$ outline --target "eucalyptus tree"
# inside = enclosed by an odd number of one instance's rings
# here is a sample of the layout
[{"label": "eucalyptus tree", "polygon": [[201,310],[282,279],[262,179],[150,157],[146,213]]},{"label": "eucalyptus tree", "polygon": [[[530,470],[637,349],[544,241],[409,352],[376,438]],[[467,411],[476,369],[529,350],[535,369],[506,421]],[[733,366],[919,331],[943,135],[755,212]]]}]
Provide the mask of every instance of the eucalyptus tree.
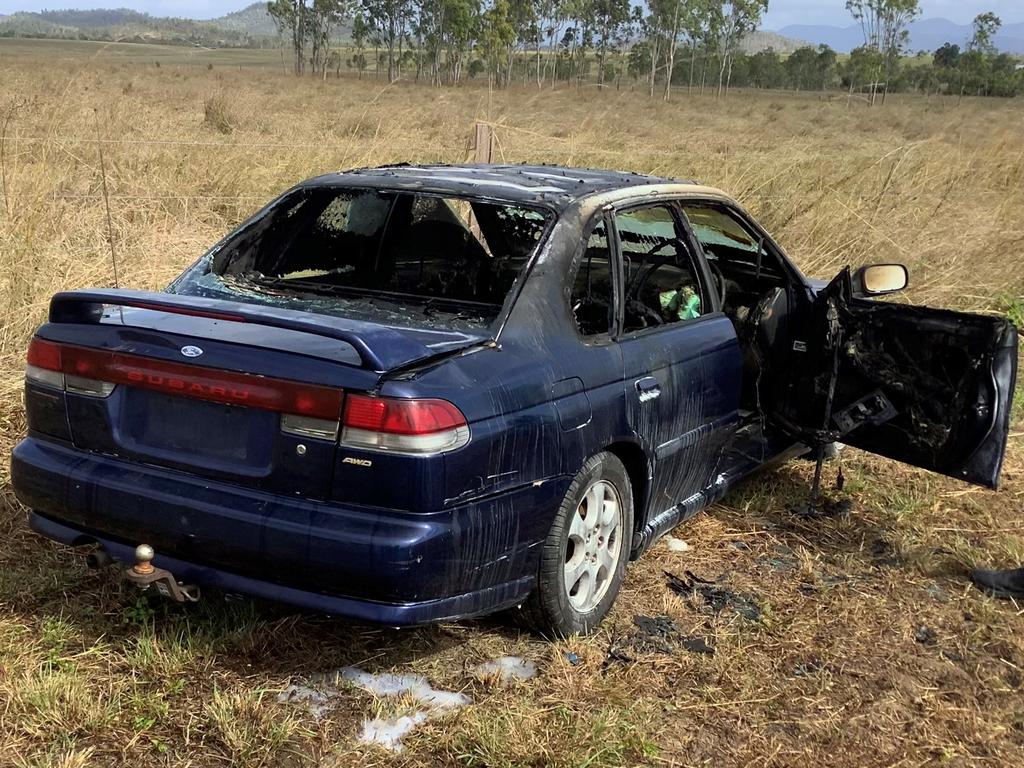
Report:
[{"label": "eucalyptus tree", "polygon": [[934,53],[932,62],[934,67],[940,69],[954,69],[958,66],[961,56],[961,50],[959,45],[947,42],[937,49]]},{"label": "eucalyptus tree", "polygon": [[330,45],[332,37],[343,23],[352,16],[353,7],[350,0],[314,0],[308,10],[306,27],[310,43],[310,53],[313,74],[319,72],[326,78],[331,60],[331,52]]},{"label": "eucalyptus tree", "polygon": [[865,48],[875,50],[879,67],[875,74],[871,92],[873,104],[879,81],[884,76],[887,82],[895,75],[898,68],[900,53],[905,47],[909,38],[908,27],[921,13],[919,0],[846,0],[846,8],[861,27],[865,42]]},{"label": "eucalyptus tree", "polygon": [[978,51],[986,55],[995,55],[997,51],[994,41],[995,36],[1002,26],[1002,20],[992,12],[987,12],[976,16],[973,22],[973,35],[968,44],[968,51]]},{"label": "eucalyptus tree", "polygon": [[643,9],[638,5],[631,5],[628,19],[619,29],[615,44],[616,51],[619,59],[616,71],[616,88],[620,87],[623,75],[632,69],[632,54],[635,47],[643,44],[638,36],[643,27]]},{"label": "eucalyptus tree", "polygon": [[538,20],[547,40],[547,55],[545,59],[541,81],[547,78],[547,72],[550,67],[550,77],[553,89],[558,78],[558,72],[563,50],[568,48],[568,41],[569,33],[565,26],[570,24],[569,0],[541,0],[539,7]]},{"label": "eucalyptus tree", "polygon": [[838,63],[838,53],[825,43],[818,46],[818,73],[821,79],[819,88],[823,91],[827,89],[830,82],[834,81]]},{"label": "eucalyptus tree", "polygon": [[665,65],[666,71],[663,97],[667,102],[670,98],[673,74],[675,63],[675,55],[679,37],[683,28],[683,18],[689,11],[690,0],[648,0],[653,9],[658,8],[658,17],[662,25],[662,36],[665,48]]},{"label": "eucalyptus tree", "polygon": [[294,73],[300,76],[305,71],[307,46],[310,53],[313,74],[320,72],[326,75],[330,60],[330,42],[333,34],[344,21],[351,17],[353,9],[351,0],[270,0],[265,8],[283,36],[286,32],[291,40],[294,56]]},{"label": "eucalyptus tree", "polygon": [[369,39],[379,48],[386,50],[388,82],[394,82],[400,74],[400,65],[404,44],[409,33],[414,11],[411,0],[362,0],[363,15],[367,23]]},{"label": "eucalyptus tree", "polygon": [[800,90],[808,90],[817,86],[820,81],[818,74],[818,53],[816,49],[810,46],[803,46],[792,52],[785,61],[784,66],[790,87]]},{"label": "eucalyptus tree", "polygon": [[775,49],[770,47],[749,56],[748,73],[751,85],[757,88],[779,88],[784,85],[787,75],[792,76],[791,70],[793,57],[804,58],[800,49],[792,54],[784,63]]},{"label": "eucalyptus tree", "polygon": [[907,41],[908,35],[907,26],[921,14],[919,0],[846,0],[846,8],[861,27],[866,46],[871,47],[885,55],[900,51]]},{"label": "eucalyptus tree", "polygon": [[352,45],[354,52],[350,60],[350,65],[357,69],[359,79],[361,79],[364,71],[367,65],[365,50],[368,33],[368,28],[362,14],[357,12],[353,18],[351,31]]},{"label": "eucalyptus tree", "polygon": [[960,59],[961,79],[964,85],[968,85],[979,95],[990,93],[994,61],[998,52],[993,39],[1003,24],[996,14],[990,12],[977,15],[973,22],[973,33],[966,50]]},{"label": "eucalyptus tree", "polygon": [[417,43],[421,48],[419,56],[429,61],[431,83],[436,86],[450,78],[445,65],[447,58],[445,54],[445,46],[453,27],[458,26],[458,15],[454,3],[449,0],[416,0],[416,21],[414,25]]},{"label": "eucalyptus tree", "polygon": [[720,26],[721,20],[721,0],[688,0],[686,10],[682,18],[682,28],[686,35],[690,56],[689,76],[687,88],[688,93],[692,92],[694,81],[698,44],[703,46],[703,58],[706,66],[710,40],[717,37],[717,30]]},{"label": "eucalyptus tree", "polygon": [[718,95],[720,96],[727,91],[730,85],[733,56],[743,39],[758,28],[763,14],[768,8],[768,0],[727,0],[722,6],[722,23],[719,35],[719,66]]},{"label": "eucalyptus tree", "polygon": [[648,95],[653,98],[654,94],[659,60],[663,38],[663,23],[660,14],[658,0],[648,0],[649,12],[642,20],[641,29],[645,39],[643,51],[648,69]]},{"label": "eucalyptus tree", "polygon": [[838,58],[836,52],[826,45],[821,45],[816,48],[811,46],[804,46],[791,53],[785,61],[785,68],[790,87],[800,90],[825,89],[834,71]]},{"label": "eucalyptus tree", "polygon": [[491,6],[481,14],[477,39],[477,50],[481,58],[485,63],[489,80],[498,86],[503,83],[503,73],[509,52],[516,39],[516,31],[510,19],[510,7],[509,0],[494,0]]},{"label": "eucalyptus tree", "polygon": [[568,45],[568,52],[571,69],[568,73],[568,79],[575,79],[578,88],[581,84],[587,69],[587,55],[594,45],[595,13],[595,0],[564,0],[564,6],[566,14],[572,23],[571,34],[563,39]]},{"label": "eucalyptus tree", "polygon": [[[513,67],[517,48],[521,46],[525,57],[532,41],[536,39],[537,18],[533,0],[508,0],[509,4],[508,16],[513,28],[513,43],[508,47],[505,79],[507,84],[511,82],[513,75]],[[524,68],[524,86],[527,74]]]},{"label": "eucalyptus tree", "polygon": [[419,4],[416,10],[415,33],[423,48],[422,55],[429,63],[432,84],[439,85],[446,83],[458,85],[464,75],[466,64],[480,28],[480,8],[478,0],[418,0]]},{"label": "eucalyptus tree", "polygon": [[[538,89],[542,89],[547,66],[542,66],[543,62],[542,50],[544,46],[544,38],[550,29],[557,5],[557,0],[530,0],[532,9],[533,23],[532,31],[533,35],[535,74],[536,82]],[[551,50],[549,39],[549,51]]]},{"label": "eucalyptus tree", "polygon": [[300,75],[304,72],[305,58],[304,53],[307,34],[307,16],[308,10],[306,0],[270,0],[267,4],[267,11],[283,36],[286,32],[290,35],[294,54],[294,71],[296,75]]},{"label": "eucalyptus tree", "polygon": [[630,0],[592,0],[588,5],[588,11],[592,14],[596,41],[597,62],[598,70],[598,84],[603,85],[605,81],[607,58],[610,51],[614,50],[623,37],[622,33],[624,29],[629,27],[631,16]]}]

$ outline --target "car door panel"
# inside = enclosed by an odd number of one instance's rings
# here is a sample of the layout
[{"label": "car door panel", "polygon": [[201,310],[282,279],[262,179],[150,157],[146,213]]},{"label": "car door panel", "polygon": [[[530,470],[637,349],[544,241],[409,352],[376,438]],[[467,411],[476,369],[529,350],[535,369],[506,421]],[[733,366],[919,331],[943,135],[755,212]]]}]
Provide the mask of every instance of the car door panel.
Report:
[{"label": "car door panel", "polygon": [[[783,421],[808,435],[818,434],[899,461],[990,488],[997,487],[1006,445],[1016,375],[1018,336],[1013,324],[1002,318],[854,298],[849,270],[845,270],[817,296],[811,338],[819,342],[809,348],[804,371],[782,410]],[[824,420],[833,364],[836,371],[833,401],[827,427]]]},{"label": "car door panel", "polygon": [[708,488],[712,484],[723,446],[739,416],[741,356],[733,324],[718,309],[707,287],[707,272],[675,207],[663,203],[616,212],[614,237],[623,272],[623,333],[619,338],[623,367],[623,387],[628,424],[654,464],[647,512],[649,517],[662,515]]},{"label": "car door panel", "polygon": [[[627,416],[631,426],[655,461],[649,511],[654,515],[664,512],[707,488],[713,481],[722,450],[739,416],[741,357],[732,325],[724,315],[714,314],[688,324],[681,324],[622,341]],[[649,379],[657,380],[656,396],[644,395],[651,390],[638,388],[637,383]]]}]

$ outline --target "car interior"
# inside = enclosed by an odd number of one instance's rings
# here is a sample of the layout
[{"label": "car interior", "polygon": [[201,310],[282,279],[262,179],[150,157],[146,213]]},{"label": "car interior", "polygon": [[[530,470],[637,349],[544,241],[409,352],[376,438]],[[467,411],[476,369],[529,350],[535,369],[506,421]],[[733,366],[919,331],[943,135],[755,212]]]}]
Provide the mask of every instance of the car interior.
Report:
[{"label": "car interior", "polygon": [[[666,206],[648,206],[619,213],[616,217],[616,227],[623,258],[624,298],[623,333],[630,333],[681,321],[696,319],[705,312],[708,304],[698,278],[685,234],[680,228],[671,208]],[[585,336],[608,333],[613,323],[613,293],[608,242],[604,222],[599,222],[590,235],[576,279],[573,294],[573,311],[581,334]]]},{"label": "car interior", "polygon": [[[683,203],[683,211],[705,256],[711,273],[711,291],[717,292],[723,310],[733,323],[743,352],[744,366],[742,408],[752,414],[763,413],[772,394],[767,375],[773,362],[777,367],[786,334],[790,295],[787,286],[787,275],[777,257],[764,247],[763,242],[723,207],[710,203]],[[666,324],[698,319],[712,304],[704,295],[689,250],[689,238],[677,226],[668,206],[650,206],[618,213],[615,220],[623,257],[624,285],[624,333],[629,333]],[[579,331],[584,337],[608,333],[613,324],[612,285],[607,234],[602,220],[591,232],[573,287],[572,306]]]},{"label": "car interior", "polygon": [[514,282],[541,239],[548,222],[546,213],[530,208],[420,194],[315,188],[297,191],[227,245],[215,257],[213,269],[217,274],[243,277],[263,286],[310,293],[375,296],[442,307],[448,305],[496,316]]},{"label": "car interior", "polygon": [[780,367],[780,361],[785,361],[791,299],[786,272],[779,260],[765,245],[762,239],[725,207],[712,203],[686,203],[681,207],[704,253],[720,293],[723,310],[734,324],[743,354],[744,370],[741,407],[749,412],[761,414],[770,408],[780,382],[771,369]]}]

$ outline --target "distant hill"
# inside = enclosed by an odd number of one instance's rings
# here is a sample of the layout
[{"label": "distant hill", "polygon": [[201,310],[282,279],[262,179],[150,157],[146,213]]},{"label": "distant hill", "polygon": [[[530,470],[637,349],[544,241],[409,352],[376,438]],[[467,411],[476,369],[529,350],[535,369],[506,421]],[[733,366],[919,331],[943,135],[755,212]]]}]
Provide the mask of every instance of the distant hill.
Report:
[{"label": "distant hill", "polygon": [[[109,27],[147,26],[155,24],[157,20],[147,14],[123,8],[119,9],[74,10],[41,11],[36,13],[22,13],[17,15],[24,17],[35,17],[60,27],[86,29],[97,29]],[[180,22],[182,19],[161,19],[167,22]]]},{"label": "distant hill", "polygon": [[[17,13],[0,17],[0,36],[48,37],[104,41],[155,42],[213,47],[267,47],[280,45],[280,36],[276,25],[267,10],[265,2],[255,2],[245,8],[214,19],[202,21],[182,18],[158,17],[127,9],[67,10]],[[350,24],[338,29],[334,39],[340,43],[349,40]]]},{"label": "distant hill", "polygon": [[52,36],[56,37],[68,36],[75,31],[71,28],[66,28],[41,18],[37,14],[17,13],[0,17],[0,31],[9,30],[22,34],[37,36]]},{"label": "distant hill", "polygon": [[256,37],[262,36],[271,37],[278,35],[278,29],[273,19],[267,11],[267,2],[256,2],[240,10],[212,20],[210,23],[218,27],[243,33]]},{"label": "distant hill", "polygon": [[740,45],[741,50],[749,54],[754,54],[770,48],[781,54],[789,54],[798,49],[811,44],[798,36],[786,35],[766,30],[758,30],[747,36]]},{"label": "distant hill", "polygon": [[265,3],[257,2],[241,10],[217,19],[205,21],[168,17],[155,17],[148,14],[126,9],[69,10],[22,12],[0,17],[0,36],[34,36],[108,41],[112,40],[158,42],[216,47],[260,47],[276,44],[278,36],[276,27],[266,10]]},{"label": "distant hill", "polygon": [[[926,50],[933,51],[948,42],[964,46],[972,35],[972,25],[958,25],[945,19],[923,19],[909,25],[910,41],[908,47],[910,51]],[[780,35],[807,40],[817,44],[826,44],[840,52],[848,52],[864,43],[863,35],[859,24],[846,27],[820,25],[790,25],[778,31]],[[1001,51],[1016,54],[1024,54],[1024,23],[1004,25],[993,41]]]}]

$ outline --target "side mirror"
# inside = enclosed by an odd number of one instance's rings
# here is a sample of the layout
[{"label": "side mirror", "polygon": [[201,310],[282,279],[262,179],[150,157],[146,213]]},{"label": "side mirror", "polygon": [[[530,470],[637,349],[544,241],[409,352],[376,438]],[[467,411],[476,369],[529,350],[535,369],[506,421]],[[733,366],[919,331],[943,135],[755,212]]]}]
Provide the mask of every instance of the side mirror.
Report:
[{"label": "side mirror", "polygon": [[852,279],[853,296],[860,298],[884,295],[898,292],[903,290],[907,287],[909,280],[908,269],[902,264],[882,264],[862,267],[853,274]]}]

